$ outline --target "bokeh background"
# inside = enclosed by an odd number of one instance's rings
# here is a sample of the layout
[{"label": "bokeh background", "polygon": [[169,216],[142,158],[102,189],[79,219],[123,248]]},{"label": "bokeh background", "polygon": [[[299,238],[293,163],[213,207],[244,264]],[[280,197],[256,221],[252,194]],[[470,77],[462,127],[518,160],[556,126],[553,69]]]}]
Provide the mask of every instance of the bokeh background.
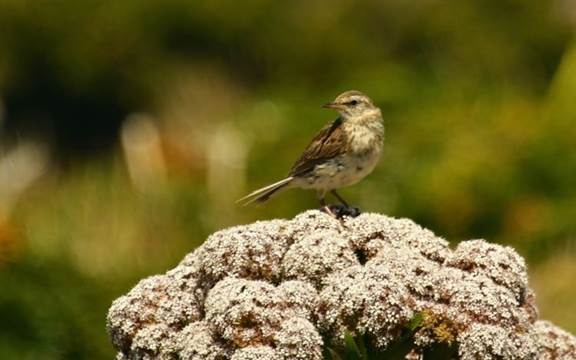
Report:
[{"label": "bokeh background", "polygon": [[292,190],[262,206],[238,208],[233,201],[251,190],[281,178],[317,129],[336,115],[319,107],[343,90],[364,90],[383,109],[387,130],[385,154],[378,169],[363,182],[341,193],[364,210],[411,218],[455,243],[462,239],[481,238],[515,247],[527,260],[542,316],[575,333],[576,329],[576,122],[576,45],[573,34],[576,23],[576,0],[373,1],[175,0],[49,0],[0,0],[0,359],[102,359],[114,357],[105,330],[105,312],[113,299],[126,292],[141,278],[170,269],[209,234],[225,226],[276,217],[290,217],[317,204],[311,192]]}]

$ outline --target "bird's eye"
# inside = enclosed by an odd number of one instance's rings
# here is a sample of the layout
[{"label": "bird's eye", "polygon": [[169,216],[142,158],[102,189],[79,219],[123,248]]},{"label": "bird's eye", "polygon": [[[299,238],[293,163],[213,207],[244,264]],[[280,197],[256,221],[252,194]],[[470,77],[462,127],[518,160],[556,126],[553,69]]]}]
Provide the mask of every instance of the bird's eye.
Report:
[{"label": "bird's eye", "polygon": [[357,100],[353,100],[348,103],[353,106],[354,106],[358,104],[358,101]]}]

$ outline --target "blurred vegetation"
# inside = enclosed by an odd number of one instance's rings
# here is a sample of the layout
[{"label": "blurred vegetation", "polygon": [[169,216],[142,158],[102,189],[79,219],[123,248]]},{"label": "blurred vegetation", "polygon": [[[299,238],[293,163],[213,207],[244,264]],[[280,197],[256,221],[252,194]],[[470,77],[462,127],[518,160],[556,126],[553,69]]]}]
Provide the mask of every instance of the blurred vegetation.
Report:
[{"label": "blurred vegetation", "polygon": [[572,33],[576,15],[576,5],[568,0],[384,1],[242,1],[124,0],[48,1],[0,0],[0,354],[7,359],[111,358],[113,353],[103,327],[108,304],[142,277],[167,270],[212,232],[224,226],[274,217],[288,217],[318,205],[310,192],[293,190],[260,207],[236,208],[234,200],[252,189],[281,178],[315,131],[336,115],[319,107],[345,89],[361,89],[383,108],[387,130],[385,154],[378,169],[364,181],[342,193],[365,210],[411,218],[453,241],[479,237],[514,246],[527,259],[543,316],[570,330],[576,331],[574,294],[576,218],[576,129],[574,125],[576,81],[576,49]]}]

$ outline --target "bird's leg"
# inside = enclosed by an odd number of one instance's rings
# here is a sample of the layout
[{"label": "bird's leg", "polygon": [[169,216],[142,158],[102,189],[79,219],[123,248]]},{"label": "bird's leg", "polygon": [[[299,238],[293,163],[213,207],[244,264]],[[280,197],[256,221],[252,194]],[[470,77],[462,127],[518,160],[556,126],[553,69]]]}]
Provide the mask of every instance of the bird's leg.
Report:
[{"label": "bird's leg", "polygon": [[331,190],[331,192],[342,204],[337,210],[340,217],[345,215],[347,216],[354,217],[359,216],[361,212],[359,208],[355,206],[351,206],[335,191],[337,190]]},{"label": "bird's leg", "polygon": [[323,191],[319,191],[318,194],[318,199],[322,209],[328,214],[336,218],[339,217],[329,208],[331,207],[327,205],[325,199],[325,192]]},{"label": "bird's leg", "polygon": [[335,191],[337,190],[331,190],[331,192],[346,208],[350,208],[349,204]]}]

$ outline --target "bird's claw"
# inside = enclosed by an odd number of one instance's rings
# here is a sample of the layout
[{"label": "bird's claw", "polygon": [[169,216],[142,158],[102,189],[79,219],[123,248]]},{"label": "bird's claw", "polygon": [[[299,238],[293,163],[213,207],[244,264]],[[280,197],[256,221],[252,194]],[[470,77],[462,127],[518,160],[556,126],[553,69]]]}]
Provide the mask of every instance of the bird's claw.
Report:
[{"label": "bird's claw", "polygon": [[346,216],[351,217],[356,217],[360,215],[362,211],[358,207],[352,206],[347,206],[339,204],[333,205],[327,205],[322,207],[321,210],[330,215],[338,219],[342,218]]}]

